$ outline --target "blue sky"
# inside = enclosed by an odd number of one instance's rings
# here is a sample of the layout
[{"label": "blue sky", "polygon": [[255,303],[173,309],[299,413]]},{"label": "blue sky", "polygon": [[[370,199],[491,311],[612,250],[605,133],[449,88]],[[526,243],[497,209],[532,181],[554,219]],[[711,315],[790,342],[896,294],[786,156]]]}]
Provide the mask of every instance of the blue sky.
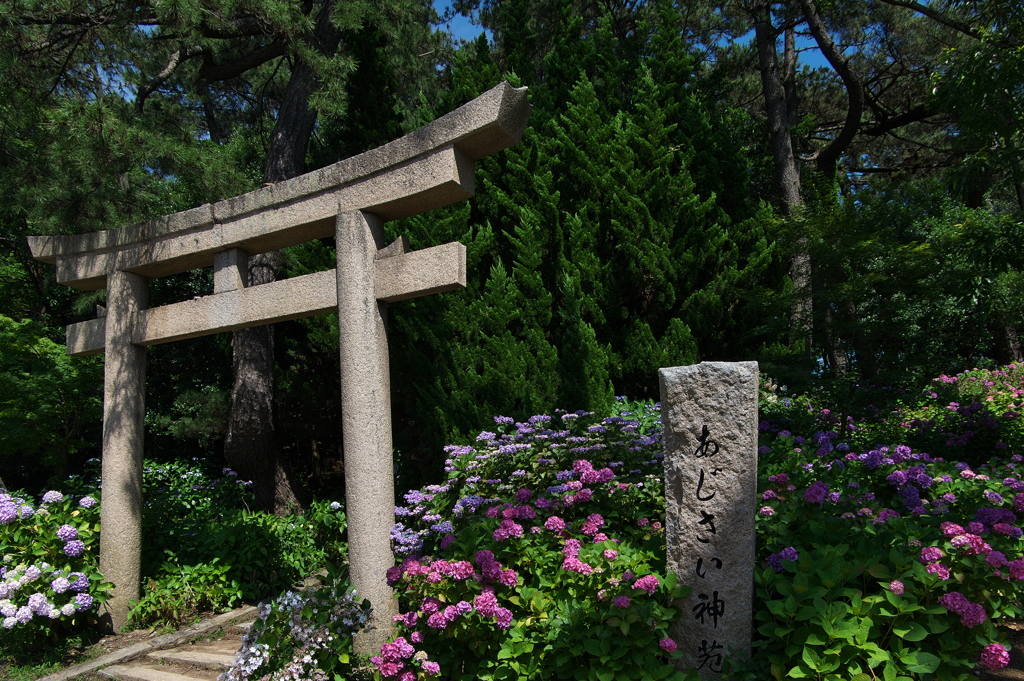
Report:
[{"label": "blue sky", "polygon": [[[474,26],[467,17],[456,15],[446,26],[447,30],[453,36],[455,40],[463,39],[468,40],[475,40],[484,30],[479,26]],[[444,12],[451,4],[451,0],[434,0],[434,6],[440,16]]]},{"label": "blue sky", "polygon": [[[457,14],[445,27],[455,40],[475,40],[483,30],[481,26],[474,26],[468,18]],[[827,62],[819,50],[815,47],[812,39],[805,37],[799,37],[797,47],[802,50],[799,55],[799,62],[813,67],[827,66]],[[434,6],[440,16],[451,4],[451,0],[434,0]],[[753,39],[752,30],[748,38]],[[748,39],[744,36],[741,40]]]}]

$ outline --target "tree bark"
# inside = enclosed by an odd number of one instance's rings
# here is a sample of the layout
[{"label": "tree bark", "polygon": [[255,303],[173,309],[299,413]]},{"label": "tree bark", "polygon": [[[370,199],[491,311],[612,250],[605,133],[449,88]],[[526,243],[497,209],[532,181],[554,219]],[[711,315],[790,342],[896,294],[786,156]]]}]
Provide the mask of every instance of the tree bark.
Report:
[{"label": "tree bark", "polygon": [[[251,478],[258,502],[263,509],[282,516],[294,508],[305,508],[309,502],[308,492],[279,455],[274,436],[273,409],[274,377],[274,331],[271,325],[233,331],[234,375],[231,411],[225,445],[225,457],[241,476]],[[315,72],[302,60],[297,58],[271,137],[265,162],[264,182],[275,183],[299,175],[305,171],[305,153],[315,125],[317,112],[308,106],[309,98],[317,85]],[[330,22],[331,1],[321,6],[311,39],[313,46],[323,54],[330,54],[337,50],[341,34]],[[249,286],[274,282],[279,272],[280,253],[271,252],[251,257],[249,265]]]},{"label": "tree bark", "polygon": [[[790,113],[776,50],[777,32],[771,21],[771,0],[756,0],[752,5],[755,40],[757,50],[776,181],[784,215],[791,215],[803,205],[799,171],[790,131]],[[812,331],[811,264],[805,240],[800,238],[797,243],[789,267],[794,293],[791,315],[794,342],[803,342],[806,354],[810,352]]]},{"label": "tree bark", "polygon": [[771,21],[770,4],[769,0],[757,0],[752,7],[754,15],[755,38],[770,136],[770,142],[774,163],[775,175],[784,214],[790,215],[795,208],[804,205],[800,190],[800,179],[790,133],[788,108],[776,51],[777,32]]}]

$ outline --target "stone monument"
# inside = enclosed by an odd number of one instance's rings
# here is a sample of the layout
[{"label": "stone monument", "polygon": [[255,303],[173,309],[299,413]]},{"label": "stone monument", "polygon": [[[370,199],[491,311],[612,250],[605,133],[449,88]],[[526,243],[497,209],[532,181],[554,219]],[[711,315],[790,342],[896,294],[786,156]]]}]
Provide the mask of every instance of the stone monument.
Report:
[{"label": "stone monument", "polygon": [[[335,311],[339,314],[342,410],[351,579],[358,595],[372,601],[376,629],[356,642],[361,652],[371,652],[391,633],[396,604],[384,576],[393,563],[389,534],[394,521],[394,503],[388,350],[385,329],[387,303],[466,286],[466,257],[464,245],[455,242],[411,252],[404,237],[385,246],[382,227],[386,221],[419,214],[474,195],[474,161],[515,144],[524,131],[529,113],[526,90],[503,83],[462,107],[391,143],[316,171],[230,199],[126,227],[82,235],[29,237],[33,257],[57,266],[57,281],[83,290],[107,289],[107,307],[103,317],[66,327],[68,354],[81,356],[105,352],[100,563],[103,574],[115,586],[105,611],[116,631],[127,621],[129,602],[139,597],[146,346]],[[337,269],[246,288],[248,256],[330,236],[337,238]],[[209,266],[214,268],[214,295],[147,309],[147,280]]]},{"label": "stone monument", "polygon": [[755,517],[757,497],[758,371],[757,362],[731,363],[709,362],[659,370],[665,450],[665,473],[667,568],[693,590],[679,605],[682,613],[673,631],[682,652],[681,668],[696,668],[703,679],[720,679],[726,658],[749,655],[752,638],[753,575],[755,564]]}]

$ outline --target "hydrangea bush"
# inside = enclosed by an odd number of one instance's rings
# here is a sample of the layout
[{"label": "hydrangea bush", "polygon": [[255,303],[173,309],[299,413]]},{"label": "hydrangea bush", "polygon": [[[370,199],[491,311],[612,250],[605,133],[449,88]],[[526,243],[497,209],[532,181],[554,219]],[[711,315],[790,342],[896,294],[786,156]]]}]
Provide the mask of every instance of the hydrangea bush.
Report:
[{"label": "hydrangea bush", "polygon": [[94,496],[72,497],[52,490],[45,493],[38,505],[27,495],[0,489],[0,621],[3,629],[0,633],[0,650],[7,654],[24,656],[53,645],[58,640],[93,627],[97,620],[97,610],[110,588],[98,572],[99,505]]},{"label": "hydrangea bush", "polygon": [[[775,677],[838,679],[868,677],[950,679],[966,677],[977,664],[994,670],[1009,663],[1008,649],[995,625],[1002,619],[1024,616],[1019,599],[1024,590],[1024,546],[1020,524],[1024,517],[1024,448],[1016,409],[1024,392],[1024,372],[1012,365],[1003,369],[940,377],[918,395],[896,391],[885,410],[870,404],[863,412],[838,418],[834,411],[809,399],[772,401],[763,406],[760,460],[762,506],[758,514],[759,549],[766,554],[764,568],[757,576],[759,641],[748,678],[760,678],[766,665]],[[932,454],[917,448],[924,443],[936,447]]]},{"label": "hydrangea bush", "polygon": [[480,433],[472,446],[448,446],[447,481],[406,493],[393,534],[396,555],[402,560],[387,576],[398,593],[402,613],[395,618],[400,635],[371,660],[381,676],[405,681],[436,676],[451,679],[606,679],[689,678],[671,665],[680,654],[668,631],[678,615],[671,602],[689,593],[665,567],[659,412],[655,405],[620,402],[615,414],[602,420],[584,412],[537,415],[523,422],[496,416],[494,430]]},{"label": "hydrangea bush", "polygon": [[325,585],[308,592],[287,591],[275,599],[261,603],[257,610],[257,620],[243,638],[241,648],[231,669],[219,676],[219,681],[246,681],[250,679],[266,679],[270,681],[332,681],[353,676],[352,637],[366,626],[370,610],[369,601],[359,602],[348,585],[348,579],[334,572]]}]

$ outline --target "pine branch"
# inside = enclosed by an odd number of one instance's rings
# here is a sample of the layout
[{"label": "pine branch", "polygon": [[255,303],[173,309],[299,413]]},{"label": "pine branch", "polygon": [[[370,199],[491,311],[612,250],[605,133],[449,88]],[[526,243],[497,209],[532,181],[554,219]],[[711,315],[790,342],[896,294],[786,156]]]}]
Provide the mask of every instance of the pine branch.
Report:
[{"label": "pine branch", "polygon": [[255,50],[231,62],[224,64],[215,64],[209,51],[203,51],[204,61],[199,73],[199,80],[206,83],[228,80],[264,63],[285,54],[287,47],[285,39],[278,37],[271,43]]},{"label": "pine branch", "polygon": [[850,66],[848,61],[837,48],[814,4],[814,0],[800,0],[811,32],[826,59],[842,80],[848,95],[848,106],[846,118],[841,131],[830,143],[814,154],[819,171],[826,172],[834,168],[840,156],[853,140],[859,128],[864,106],[864,89],[863,85]]},{"label": "pine branch", "polygon": [[922,4],[913,0],[881,0],[887,4],[912,10],[921,14],[941,24],[965,34],[976,39],[980,39],[982,34],[968,25],[945,16],[932,8]]},{"label": "pine branch", "polygon": [[203,48],[199,46],[189,46],[172,53],[166,67],[149,83],[140,87],[137,94],[135,108],[137,113],[142,113],[145,101],[149,96],[173,75],[180,64],[190,59],[203,54]]},{"label": "pine branch", "polygon": [[[76,27],[88,29],[99,27],[115,22],[146,26],[174,27],[175,22],[163,20],[158,17],[146,15],[124,17],[114,12],[93,12],[89,13],[43,14],[25,14],[16,18],[13,23],[26,26]],[[205,38],[214,39],[229,39],[273,35],[273,28],[264,20],[255,16],[248,15],[235,18],[221,19],[214,23],[205,21],[197,27],[198,34]],[[176,38],[174,34],[170,36],[157,36],[157,39]]]},{"label": "pine branch", "polygon": [[886,118],[876,123],[873,127],[863,130],[863,134],[875,137],[883,135],[906,125],[926,119],[937,113],[933,108],[926,105],[921,105],[912,108],[897,116],[890,118]]}]

